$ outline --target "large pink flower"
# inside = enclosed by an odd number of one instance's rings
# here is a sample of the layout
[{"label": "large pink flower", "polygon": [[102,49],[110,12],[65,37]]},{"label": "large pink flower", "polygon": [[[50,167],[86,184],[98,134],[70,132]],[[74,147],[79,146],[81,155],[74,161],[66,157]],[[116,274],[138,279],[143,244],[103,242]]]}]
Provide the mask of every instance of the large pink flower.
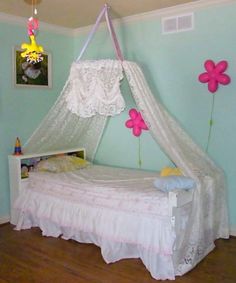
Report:
[{"label": "large pink flower", "polygon": [[208,83],[208,90],[213,93],[217,91],[218,87],[219,84],[226,85],[230,83],[230,78],[227,74],[223,74],[227,68],[229,66],[228,65],[227,61],[220,61],[220,62],[216,64],[211,60],[206,60],[204,64],[204,66],[207,72],[205,72],[199,75],[199,81],[203,83]]},{"label": "large pink flower", "polygon": [[139,112],[134,108],[130,110],[129,113],[131,119],[127,120],[125,124],[127,128],[132,128],[133,130],[133,135],[135,135],[137,137],[141,136],[142,130],[148,130],[148,128],[143,119],[140,112]]}]

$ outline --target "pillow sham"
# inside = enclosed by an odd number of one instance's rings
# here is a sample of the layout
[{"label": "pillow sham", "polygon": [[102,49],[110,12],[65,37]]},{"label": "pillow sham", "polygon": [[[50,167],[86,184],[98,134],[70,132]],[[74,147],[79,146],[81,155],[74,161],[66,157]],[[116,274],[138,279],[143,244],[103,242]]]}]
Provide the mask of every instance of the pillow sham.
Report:
[{"label": "pillow sham", "polygon": [[84,168],[91,164],[87,161],[81,158],[73,156],[65,155],[62,156],[56,156],[48,158],[49,159],[42,160],[38,163],[36,167],[36,171],[44,171],[56,173],[65,172],[71,171]]},{"label": "pillow sham", "polygon": [[195,181],[191,178],[184,176],[163,176],[165,177],[160,177],[156,179],[155,178],[154,185],[155,187],[160,190],[164,192],[169,192],[175,190],[185,190],[194,189],[195,185],[196,185]]}]

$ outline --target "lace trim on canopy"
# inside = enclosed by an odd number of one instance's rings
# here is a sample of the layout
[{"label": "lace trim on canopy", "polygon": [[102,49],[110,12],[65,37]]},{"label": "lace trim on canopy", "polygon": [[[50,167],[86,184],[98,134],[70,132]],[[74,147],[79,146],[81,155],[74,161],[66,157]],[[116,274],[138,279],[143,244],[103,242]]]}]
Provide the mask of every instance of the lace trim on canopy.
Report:
[{"label": "lace trim on canopy", "polygon": [[83,118],[91,117],[97,114],[108,116],[113,116],[122,112],[125,107],[125,102],[120,90],[120,82],[123,78],[122,70],[122,66],[120,62],[115,60],[111,60],[107,60],[81,61],[73,63],[71,69],[69,79],[71,87],[70,92],[68,92],[66,97],[67,107],[71,112]]}]

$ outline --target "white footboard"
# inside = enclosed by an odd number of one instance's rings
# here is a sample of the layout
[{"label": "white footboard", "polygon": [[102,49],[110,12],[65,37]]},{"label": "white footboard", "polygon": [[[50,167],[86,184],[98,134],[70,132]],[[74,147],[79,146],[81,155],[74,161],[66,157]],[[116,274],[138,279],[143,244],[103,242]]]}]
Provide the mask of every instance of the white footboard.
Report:
[{"label": "white footboard", "polygon": [[182,191],[175,191],[169,192],[169,215],[171,216],[171,220],[173,228],[175,229],[176,239],[174,250],[177,250],[178,248],[181,244],[184,237],[184,233],[183,232],[185,229],[188,221],[188,217],[190,212],[192,203],[194,190],[190,190],[186,191],[184,190],[180,190]]}]

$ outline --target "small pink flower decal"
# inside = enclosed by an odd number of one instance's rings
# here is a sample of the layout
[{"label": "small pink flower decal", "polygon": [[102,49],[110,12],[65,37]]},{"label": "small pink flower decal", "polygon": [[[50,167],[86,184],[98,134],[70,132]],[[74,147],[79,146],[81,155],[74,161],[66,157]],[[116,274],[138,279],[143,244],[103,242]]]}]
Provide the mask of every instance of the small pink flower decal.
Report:
[{"label": "small pink flower decal", "polygon": [[225,85],[229,84],[231,80],[229,76],[227,74],[223,74],[227,68],[229,66],[228,65],[227,61],[223,60],[216,64],[211,60],[206,60],[204,64],[204,66],[207,72],[205,72],[199,75],[199,78],[198,78],[201,83],[208,83],[208,90],[213,93],[217,91],[219,83],[220,84]]},{"label": "small pink flower decal", "polygon": [[134,109],[130,109],[129,114],[131,119],[127,120],[125,124],[127,128],[131,128],[134,130],[132,131],[134,136],[139,137],[141,134],[143,129],[144,130],[148,130],[148,128],[143,119],[140,112],[133,108]]}]

